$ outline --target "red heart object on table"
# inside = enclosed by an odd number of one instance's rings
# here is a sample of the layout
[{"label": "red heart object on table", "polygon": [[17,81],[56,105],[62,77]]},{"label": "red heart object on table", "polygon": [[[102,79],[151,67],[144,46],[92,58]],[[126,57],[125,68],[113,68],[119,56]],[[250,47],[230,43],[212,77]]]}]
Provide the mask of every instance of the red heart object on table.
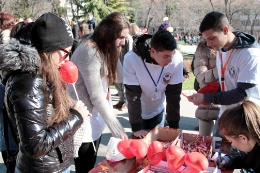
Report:
[{"label": "red heart object on table", "polygon": [[148,148],[147,144],[141,140],[132,140],[132,142],[130,144],[130,149],[131,151],[134,155],[135,156],[138,158],[142,158],[146,156]]},{"label": "red heart object on table", "polygon": [[155,165],[159,163],[162,159],[164,155],[164,148],[162,143],[158,141],[154,141],[149,145],[147,154],[148,162],[149,160],[150,164]]},{"label": "red heart object on table", "polygon": [[209,93],[213,93],[218,91],[220,86],[219,87],[219,83],[215,81],[213,82],[211,82],[207,84],[207,85],[202,88],[198,90],[198,93],[203,93],[201,94]]},{"label": "red heart object on table", "polygon": [[197,172],[203,171],[207,169],[209,165],[209,161],[208,160],[202,153],[196,152],[192,152],[188,154],[187,154],[185,158],[185,162],[188,167],[195,171],[199,171]]},{"label": "red heart object on table", "polygon": [[183,149],[177,146],[169,146],[166,152],[168,167],[172,170],[178,170],[184,163],[185,157],[185,153]]},{"label": "red heart object on table", "polygon": [[123,140],[118,143],[117,148],[120,153],[125,157],[128,159],[135,157],[133,156],[135,155],[131,152],[130,147],[130,143],[133,141],[130,139],[128,140]]},{"label": "red heart object on table", "polygon": [[59,70],[62,77],[66,82],[71,84],[75,83],[78,79],[78,69],[77,67],[73,62],[69,61],[65,61],[65,63],[61,65],[60,70]]}]

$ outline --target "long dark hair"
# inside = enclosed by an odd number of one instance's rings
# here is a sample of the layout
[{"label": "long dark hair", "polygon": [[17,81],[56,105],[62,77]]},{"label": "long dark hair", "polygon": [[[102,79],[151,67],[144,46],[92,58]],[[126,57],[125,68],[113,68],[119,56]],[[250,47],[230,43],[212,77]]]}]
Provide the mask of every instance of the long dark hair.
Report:
[{"label": "long dark hair", "polygon": [[[50,120],[48,120],[48,124],[50,125],[54,123],[58,123],[67,118],[71,115],[70,114],[69,108],[70,110],[72,103],[72,101],[66,89],[65,81],[62,80],[61,76],[59,71],[53,62],[51,56],[52,52],[42,52],[40,53],[39,53],[41,60],[41,62],[40,71],[43,78],[43,89],[46,103],[50,102],[49,101],[49,97],[52,93],[53,101],[52,103],[54,108],[54,115],[52,115]],[[51,93],[49,92],[47,88],[51,88]]]},{"label": "long dark hair", "polygon": [[92,39],[96,44],[97,48],[103,59],[108,72],[108,84],[112,84],[114,81],[116,77],[116,68],[118,59],[120,55],[120,50],[119,52],[115,45],[115,40],[121,36],[121,34],[122,30],[126,28],[130,29],[130,24],[128,20],[124,15],[124,14],[118,12],[114,12],[105,17],[98,25],[95,29],[93,34]]}]

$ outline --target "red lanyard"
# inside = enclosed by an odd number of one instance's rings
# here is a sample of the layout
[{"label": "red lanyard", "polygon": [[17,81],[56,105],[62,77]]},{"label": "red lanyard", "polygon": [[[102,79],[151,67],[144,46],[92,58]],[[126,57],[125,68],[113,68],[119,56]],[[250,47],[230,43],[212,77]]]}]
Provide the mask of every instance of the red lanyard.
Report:
[{"label": "red lanyard", "polygon": [[220,52],[221,67],[221,85],[222,91],[225,91],[224,78],[224,74],[226,70],[228,64],[232,53],[233,53],[234,49],[232,49],[230,54],[225,63],[223,67],[222,53]]}]

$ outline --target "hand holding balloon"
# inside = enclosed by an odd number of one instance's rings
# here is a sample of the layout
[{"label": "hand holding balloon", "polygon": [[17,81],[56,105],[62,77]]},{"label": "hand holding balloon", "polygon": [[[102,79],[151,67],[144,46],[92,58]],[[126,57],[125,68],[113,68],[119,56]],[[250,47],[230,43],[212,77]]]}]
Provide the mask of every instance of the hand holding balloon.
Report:
[{"label": "hand holding balloon", "polygon": [[87,108],[83,102],[81,101],[79,101],[75,104],[74,109],[76,110],[81,114],[83,118],[87,118],[88,116],[92,116],[91,115],[87,109]]}]

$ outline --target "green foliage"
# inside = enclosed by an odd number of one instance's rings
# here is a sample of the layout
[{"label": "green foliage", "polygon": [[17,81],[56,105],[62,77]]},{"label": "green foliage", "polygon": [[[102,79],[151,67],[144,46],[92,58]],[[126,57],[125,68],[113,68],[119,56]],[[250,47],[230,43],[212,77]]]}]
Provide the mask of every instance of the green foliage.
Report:
[{"label": "green foliage", "polygon": [[127,12],[127,16],[130,22],[132,23],[136,23],[138,18],[138,14],[139,10],[142,6],[141,0],[133,0],[129,5],[127,8],[128,9]]},{"label": "green foliage", "polygon": [[167,4],[166,7],[165,15],[170,18],[174,13],[177,7],[177,5],[175,4]]},{"label": "green foliage", "polygon": [[58,16],[65,15],[63,16],[67,16],[67,14],[66,7],[58,7]]},{"label": "green foliage", "polygon": [[195,75],[194,77],[193,73],[189,73],[189,76],[191,76],[187,79],[186,79],[183,81],[182,90],[193,90],[194,89],[194,85]]},{"label": "green foliage", "polygon": [[103,18],[109,14],[113,12],[118,11],[123,13],[126,14],[127,8],[127,2],[124,1],[126,0],[73,0],[73,4],[75,4],[78,11],[82,11],[84,13],[78,14],[74,14],[74,17],[79,18],[85,18],[86,21],[87,19],[87,15],[88,13],[92,13],[97,20],[98,22]]},{"label": "green foliage", "polygon": [[32,16],[32,14],[29,1],[28,0],[24,0],[22,1],[17,1],[17,2],[12,4],[11,7],[11,8],[13,12],[14,17],[17,18],[22,18],[26,19]]},{"label": "green foliage", "polygon": [[125,14],[127,10],[126,6],[127,2],[126,4],[125,0],[107,0],[106,3],[107,6],[113,8],[111,9],[115,9],[115,11],[118,11]]}]

